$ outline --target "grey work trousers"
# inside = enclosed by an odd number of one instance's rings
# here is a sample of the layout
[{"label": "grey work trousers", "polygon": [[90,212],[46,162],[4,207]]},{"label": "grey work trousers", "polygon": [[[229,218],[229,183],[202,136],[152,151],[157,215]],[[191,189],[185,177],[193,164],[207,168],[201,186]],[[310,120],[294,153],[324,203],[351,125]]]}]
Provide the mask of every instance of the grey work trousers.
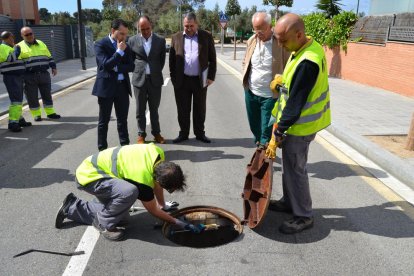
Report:
[{"label": "grey work trousers", "polygon": [[146,138],[146,110],[147,102],[149,107],[151,126],[151,133],[154,135],[160,134],[160,129],[158,109],[159,109],[161,98],[161,94],[162,86],[153,86],[151,79],[148,74],[142,87],[138,87],[134,86],[134,93],[136,101],[136,115],[138,127],[138,135]]},{"label": "grey work trousers", "polygon": [[106,229],[112,229],[123,219],[129,216],[129,210],[138,197],[138,190],[136,186],[122,179],[110,178],[112,179],[102,179],[91,183],[85,186],[77,184],[79,189],[83,190],[95,196],[99,201],[86,201],[78,198],[69,208],[67,218],[80,223],[91,225],[95,217],[97,216],[100,225]]},{"label": "grey work trousers", "polygon": [[303,217],[313,217],[312,206],[312,201],[310,193],[309,181],[307,171],[307,161],[310,143],[314,140],[316,134],[307,136],[297,136],[287,135],[282,144],[282,162],[283,172],[282,176],[283,192],[283,196],[282,201],[292,208],[293,214],[294,216]]},{"label": "grey work trousers", "polygon": [[50,73],[47,71],[41,72],[25,73],[24,78],[24,90],[27,100],[30,109],[35,109],[39,108],[39,104],[38,93],[40,92],[44,107],[53,107],[53,102],[51,94],[51,82]]}]

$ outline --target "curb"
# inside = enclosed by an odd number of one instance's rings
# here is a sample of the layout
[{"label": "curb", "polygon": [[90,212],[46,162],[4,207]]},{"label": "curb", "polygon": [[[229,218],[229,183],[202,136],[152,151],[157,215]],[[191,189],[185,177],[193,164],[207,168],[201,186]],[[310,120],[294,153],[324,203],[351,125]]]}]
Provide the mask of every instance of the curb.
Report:
[{"label": "curb", "polygon": [[389,173],[402,182],[406,184],[412,188],[414,187],[414,168],[410,165],[408,165],[405,161],[380,147],[362,136],[355,133],[347,129],[348,128],[338,126],[332,123],[326,130],[333,135],[353,148],[361,154],[375,163]]},{"label": "curb", "polygon": [[[51,91],[51,93],[52,95],[58,92],[66,89],[70,87],[85,81],[90,79],[96,76],[96,71],[94,74],[81,79],[77,79],[77,80],[67,85],[63,86]],[[8,109],[7,109],[3,111],[0,110],[0,116],[2,116],[8,113]],[[23,102],[23,107],[27,106],[28,105],[26,101]],[[79,78],[77,77],[72,77],[75,78]]]}]

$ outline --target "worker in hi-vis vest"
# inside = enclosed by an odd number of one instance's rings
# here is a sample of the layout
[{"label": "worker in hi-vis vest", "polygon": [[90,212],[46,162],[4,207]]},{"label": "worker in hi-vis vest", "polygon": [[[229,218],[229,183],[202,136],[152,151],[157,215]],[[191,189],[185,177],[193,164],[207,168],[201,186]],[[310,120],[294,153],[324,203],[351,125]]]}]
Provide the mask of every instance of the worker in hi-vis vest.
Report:
[{"label": "worker in hi-vis vest", "polygon": [[180,228],[197,233],[202,231],[202,225],[194,225],[170,216],[166,211],[170,211],[179,205],[175,202],[164,202],[163,189],[171,193],[175,191],[183,191],[186,186],[184,176],[180,166],[172,162],[165,161],[164,152],[161,148],[152,144],[137,144],[107,149],[86,158],[76,170],[76,180],[78,188],[95,196],[99,201],[87,201],[79,199],[72,193],[67,195],[58,211],[55,222],[56,228],[62,228],[65,218],[81,223],[92,225],[107,239],[116,241],[122,239],[125,231],[120,227],[127,225],[129,215],[129,211],[136,199],[140,200],[149,213]]},{"label": "worker in hi-vis vest", "polygon": [[49,119],[60,119],[60,115],[56,114],[53,104],[51,93],[51,79],[48,71],[49,67],[54,77],[57,73],[56,65],[45,43],[35,38],[33,31],[30,27],[23,27],[21,30],[21,35],[24,40],[18,43],[21,50],[20,57],[24,62],[26,67],[26,71],[24,75],[25,92],[30,111],[35,121],[41,121],[42,119],[38,96],[39,91],[43,102],[43,108],[45,113]]},{"label": "worker in hi-vis vest", "polygon": [[10,99],[9,112],[9,118],[8,129],[13,132],[20,132],[23,127],[27,127],[33,125],[29,122],[26,122],[22,115],[23,89],[23,75],[25,71],[25,67],[23,62],[20,58],[20,47],[14,43],[14,35],[8,31],[3,31],[0,36],[2,42],[0,45],[0,71],[3,76],[3,80],[7,90]]},{"label": "worker in hi-vis vest", "polygon": [[276,76],[271,85],[271,89],[279,88],[279,96],[272,113],[275,121],[273,135],[266,151],[267,156],[273,158],[275,154],[276,146],[280,145],[282,149],[282,173],[283,197],[279,200],[272,200],[269,205],[269,210],[292,213],[293,217],[282,224],[279,229],[282,233],[289,234],[297,233],[309,228],[313,227],[312,201],[309,186],[309,181],[306,168],[310,142],[314,140],[316,133],[330,125],[331,121],[330,104],[330,97],[328,81],[328,70],[324,50],[320,44],[310,37],[306,37],[304,22],[297,14],[287,14],[279,19],[274,29],[274,34],[278,41],[286,50],[291,51],[291,55],[287,63],[282,76]]}]

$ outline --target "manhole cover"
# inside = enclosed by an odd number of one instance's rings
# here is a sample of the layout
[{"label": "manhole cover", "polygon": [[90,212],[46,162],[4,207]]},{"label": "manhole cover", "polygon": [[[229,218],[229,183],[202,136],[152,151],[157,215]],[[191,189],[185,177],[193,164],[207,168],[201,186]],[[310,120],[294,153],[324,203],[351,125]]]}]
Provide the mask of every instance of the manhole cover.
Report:
[{"label": "manhole cover", "polygon": [[201,248],[219,246],[230,242],[236,239],[242,232],[243,228],[238,217],[230,212],[220,208],[209,206],[194,206],[181,209],[171,214],[173,217],[188,221],[188,222],[196,225],[201,223],[207,226],[208,229],[199,234],[196,234],[189,231],[181,231],[174,225],[168,223],[164,223],[163,228],[163,235],[176,244],[190,247]]}]

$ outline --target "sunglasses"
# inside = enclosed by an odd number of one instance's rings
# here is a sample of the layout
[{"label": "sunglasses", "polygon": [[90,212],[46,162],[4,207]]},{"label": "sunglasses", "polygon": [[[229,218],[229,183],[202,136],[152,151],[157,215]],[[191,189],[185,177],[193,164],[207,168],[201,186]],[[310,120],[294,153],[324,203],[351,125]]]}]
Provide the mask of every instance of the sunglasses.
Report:
[{"label": "sunglasses", "polygon": [[34,33],[30,33],[22,35],[26,37],[28,36],[32,36],[33,34]]}]

